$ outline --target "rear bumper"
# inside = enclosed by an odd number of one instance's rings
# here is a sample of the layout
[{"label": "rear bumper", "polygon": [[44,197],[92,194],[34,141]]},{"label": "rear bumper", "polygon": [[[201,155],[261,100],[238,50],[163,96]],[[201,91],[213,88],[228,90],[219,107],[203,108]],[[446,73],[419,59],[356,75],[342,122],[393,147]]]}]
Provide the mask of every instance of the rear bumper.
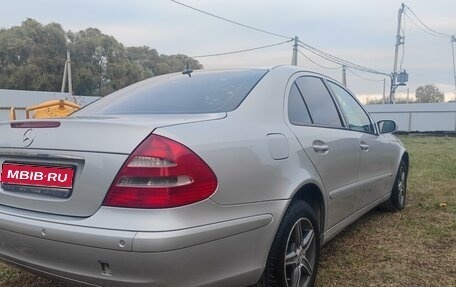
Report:
[{"label": "rear bumper", "polygon": [[[75,282],[98,286],[244,286],[254,283],[261,275],[263,264],[276,230],[275,215],[270,213],[244,217],[190,228],[157,232],[143,232],[125,231],[87,227],[38,220],[4,213],[0,213],[0,259],[20,266],[24,268]],[[279,201],[273,210],[280,210],[286,202]]]},{"label": "rear bumper", "polygon": [[169,231],[151,232],[136,232],[87,227],[42,221],[0,213],[0,229],[30,236],[42,239],[63,242],[70,244],[99,248],[123,251],[144,252],[157,252],[170,251],[192,246],[246,232],[265,226],[271,223],[273,218],[272,214],[265,214],[241,218],[190,228]]},{"label": "rear bumper", "polygon": [[172,251],[152,253],[127,252],[76,245],[33,237],[1,230],[0,235],[1,240],[0,259],[40,273],[44,273],[64,280],[97,286],[205,286],[246,286],[259,278],[260,270],[252,259],[257,258],[255,242],[258,238],[259,233],[254,231],[249,232],[191,247]]}]

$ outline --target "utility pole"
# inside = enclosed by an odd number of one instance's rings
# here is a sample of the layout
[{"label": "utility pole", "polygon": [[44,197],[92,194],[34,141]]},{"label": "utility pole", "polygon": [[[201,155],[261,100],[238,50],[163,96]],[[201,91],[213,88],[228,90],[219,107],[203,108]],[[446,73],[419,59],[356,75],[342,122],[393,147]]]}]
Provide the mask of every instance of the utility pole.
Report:
[{"label": "utility pole", "polygon": [[456,35],[452,35],[454,36],[451,36],[451,43],[452,51],[453,67],[454,78],[455,90],[455,102],[456,100],[456,69],[455,56],[454,47],[456,40]]},{"label": "utility pole", "polygon": [[292,60],[291,65],[296,66],[297,66],[297,61],[298,45],[299,40],[297,36],[295,36],[294,39],[293,52],[292,56]]},{"label": "utility pole", "polygon": [[404,44],[404,37],[401,36],[401,28],[402,14],[404,13],[405,7],[404,3],[402,3],[400,8],[398,12],[398,21],[397,26],[396,41],[395,48],[394,65],[392,77],[391,91],[390,96],[392,103],[395,103],[395,90],[397,87],[397,66],[399,50],[399,46]]},{"label": "utility pole", "polygon": [[343,83],[344,87],[347,87],[346,76],[346,66],[344,65],[342,65],[342,85]]},{"label": "utility pole", "polygon": [[68,77],[68,82],[69,94],[71,95],[73,94],[72,87],[72,81],[71,64],[70,53],[68,49],[67,52],[67,58],[65,62],[64,69],[64,73],[63,77],[62,84],[61,92],[64,93],[66,85],[67,75]]},{"label": "utility pole", "polygon": [[385,104],[386,100],[386,78],[384,78],[383,81],[383,104]]}]

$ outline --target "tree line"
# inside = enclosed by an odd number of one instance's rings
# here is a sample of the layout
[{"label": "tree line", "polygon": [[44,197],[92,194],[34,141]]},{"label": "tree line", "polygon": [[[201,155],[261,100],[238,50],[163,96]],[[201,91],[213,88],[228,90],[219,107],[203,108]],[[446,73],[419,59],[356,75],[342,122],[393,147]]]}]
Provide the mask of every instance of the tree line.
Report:
[{"label": "tree line", "polygon": [[113,37],[105,34],[95,28],[89,28],[77,32],[65,31],[59,23],[52,23],[44,25],[33,19],[27,19],[19,26],[15,26],[8,29],[0,29],[0,89],[11,89],[45,91],[60,91],[62,83],[63,73],[67,49],[71,54],[73,92],[78,95],[91,96],[103,96],[131,84],[150,77],[173,72],[182,71],[187,65],[194,70],[204,68],[198,61],[182,54],[174,55],[159,54],[157,50],[146,46],[138,47],[126,47]]},{"label": "tree line", "polygon": [[[428,85],[417,87],[415,94],[415,99],[411,99],[407,100],[406,98],[402,98],[398,97],[395,102],[400,104],[401,103],[441,103],[445,102],[444,93],[439,90],[435,85],[429,84]],[[383,104],[383,99],[374,98],[372,99],[367,99],[366,104]],[[385,103],[389,103],[389,99],[388,101]]]}]

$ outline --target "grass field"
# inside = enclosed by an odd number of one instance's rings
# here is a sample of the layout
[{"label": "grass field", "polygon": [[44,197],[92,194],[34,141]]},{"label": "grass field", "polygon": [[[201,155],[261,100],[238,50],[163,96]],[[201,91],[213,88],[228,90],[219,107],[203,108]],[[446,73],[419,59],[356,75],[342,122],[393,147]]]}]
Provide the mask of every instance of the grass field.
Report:
[{"label": "grass field", "polygon": [[367,214],[339,235],[322,249],[322,256],[317,286],[412,286],[416,287],[441,286],[456,286],[456,138],[444,137],[429,137],[407,136],[401,137],[410,155],[410,167],[408,185],[408,202],[405,210],[399,213],[385,213],[375,210]]},{"label": "grass field", "polygon": [[[442,286],[456,286],[456,138],[446,137],[433,137],[405,136],[402,139],[410,153],[410,168],[408,186],[408,202],[405,210],[399,213],[386,213],[375,210],[367,214],[340,234],[323,248],[317,286],[321,287],[332,286],[342,287],[367,286],[411,286],[415,287]],[[12,286],[53,287],[62,286],[55,282],[40,278],[15,268],[0,264],[0,286]]]}]

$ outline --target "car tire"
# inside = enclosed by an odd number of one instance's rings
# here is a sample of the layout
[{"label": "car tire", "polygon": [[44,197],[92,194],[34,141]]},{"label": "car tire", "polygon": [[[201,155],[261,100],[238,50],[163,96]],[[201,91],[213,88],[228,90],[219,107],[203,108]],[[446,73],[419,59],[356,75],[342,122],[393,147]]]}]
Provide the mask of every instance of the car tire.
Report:
[{"label": "car tire", "polygon": [[394,212],[402,210],[405,208],[406,200],[407,184],[407,180],[408,170],[405,161],[401,160],[396,176],[394,184],[392,189],[390,198],[385,202],[380,205],[380,209],[385,211]]},{"label": "car tire", "polygon": [[300,201],[294,201],[290,206],[286,212],[279,227],[270,250],[265,269],[257,287],[310,287],[314,285],[318,269],[320,250],[320,231],[318,221],[312,208],[306,202]]}]

